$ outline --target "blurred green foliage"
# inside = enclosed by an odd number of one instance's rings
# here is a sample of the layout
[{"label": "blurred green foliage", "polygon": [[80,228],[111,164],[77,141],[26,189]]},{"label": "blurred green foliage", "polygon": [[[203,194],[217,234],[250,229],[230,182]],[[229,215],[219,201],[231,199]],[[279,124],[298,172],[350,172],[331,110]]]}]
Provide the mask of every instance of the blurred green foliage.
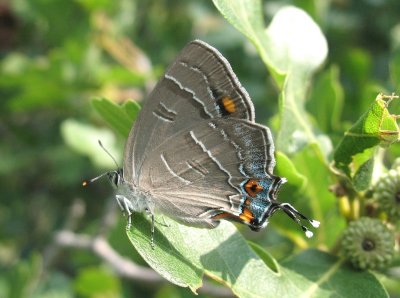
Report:
[{"label": "blurred green foliage", "polygon": [[[58,250],[53,243],[54,233],[61,229],[72,229],[80,233],[96,234],[108,205],[114,204],[111,187],[106,182],[87,189],[81,187],[81,180],[115,167],[112,161],[96,144],[99,137],[112,154],[120,159],[125,139],[108,128],[91,103],[92,97],[106,97],[117,103],[123,103],[127,99],[142,100],[166,67],[188,41],[197,38],[207,41],[223,53],[255,103],[258,123],[271,123],[276,136],[279,125],[273,117],[279,112],[278,99],[280,92],[251,44],[224,19],[210,1],[180,0],[82,0],[72,1],[15,0],[0,2],[0,153],[0,297],[193,297],[191,291],[163,283],[155,286],[120,278],[98,258],[88,251],[70,248]],[[345,130],[351,127],[367,110],[379,92],[399,91],[400,81],[400,3],[396,0],[331,0],[263,1],[263,13],[267,25],[280,6],[291,4],[304,9],[317,23],[328,40],[329,52],[327,60],[307,90],[306,105],[316,136],[323,132],[337,145]],[[291,158],[299,172],[299,179],[308,181],[308,187],[297,201],[312,197],[331,201],[336,198],[316,180],[323,176],[327,184],[331,182],[325,168],[313,162],[315,150],[310,146]],[[239,226],[246,237],[262,246],[276,259],[280,260],[308,245],[278,233],[285,224],[283,218],[276,218],[276,225],[260,233],[253,233]],[[133,250],[124,232],[125,218],[120,215],[108,234],[110,243],[118,252],[140,264],[146,264]],[[318,241],[332,248],[343,226],[327,226]],[[396,144],[390,147],[384,161],[388,166],[400,153],[400,147]],[[400,284],[389,279],[385,284],[393,297],[400,297]],[[76,202],[84,208],[76,220],[73,207]],[[125,112],[132,116],[136,109],[124,106]],[[293,193],[290,184],[281,196]],[[399,114],[399,105],[394,102],[394,113]],[[311,209],[318,218],[318,210],[311,205]],[[336,218],[337,212],[332,210],[331,218]],[[210,297],[204,293],[198,297]]]}]

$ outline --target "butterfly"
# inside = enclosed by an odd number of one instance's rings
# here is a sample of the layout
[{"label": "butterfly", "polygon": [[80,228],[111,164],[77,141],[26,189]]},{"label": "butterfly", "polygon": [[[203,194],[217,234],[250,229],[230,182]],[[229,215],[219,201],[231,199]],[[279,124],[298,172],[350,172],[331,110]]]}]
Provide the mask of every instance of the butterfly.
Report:
[{"label": "butterfly", "polygon": [[242,87],[228,62],[215,48],[200,40],[194,40],[186,46],[159,81],[145,102],[131,130],[125,146],[124,161],[123,167],[84,182],[85,186],[106,174],[116,190],[116,199],[120,208],[128,217],[127,229],[131,227],[131,219],[133,212],[145,211],[151,215],[152,223],[151,242],[154,246],[154,214],[162,213],[186,225],[205,228],[215,228],[222,219],[235,221],[245,224],[253,230],[258,231],[266,226],[270,217],[278,210],[282,210],[301,227],[308,238],[314,234],[300,220],[305,220],[317,229],[319,221],[309,219],[299,212],[291,204],[278,202],[277,197],[280,187],[287,180],[273,174],[275,164],[273,139],[269,128],[255,122],[254,106],[246,90]]}]

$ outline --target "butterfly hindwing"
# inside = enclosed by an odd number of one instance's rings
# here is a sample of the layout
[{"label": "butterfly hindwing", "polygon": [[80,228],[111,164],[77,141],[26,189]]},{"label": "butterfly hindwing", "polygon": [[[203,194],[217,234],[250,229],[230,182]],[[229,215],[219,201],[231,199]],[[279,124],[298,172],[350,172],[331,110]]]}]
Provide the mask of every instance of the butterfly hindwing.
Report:
[{"label": "butterfly hindwing", "polygon": [[243,185],[250,179],[265,179],[271,176],[267,164],[274,164],[273,151],[273,146],[268,128],[243,119],[221,118],[200,122],[174,135],[172,140],[167,139],[148,155],[150,160],[143,165],[138,187],[151,190],[152,197],[154,204],[162,213],[171,215],[175,218],[186,222],[197,220],[196,225],[207,225],[212,224],[209,218],[222,212],[238,215],[242,213],[242,205],[248,196]]}]

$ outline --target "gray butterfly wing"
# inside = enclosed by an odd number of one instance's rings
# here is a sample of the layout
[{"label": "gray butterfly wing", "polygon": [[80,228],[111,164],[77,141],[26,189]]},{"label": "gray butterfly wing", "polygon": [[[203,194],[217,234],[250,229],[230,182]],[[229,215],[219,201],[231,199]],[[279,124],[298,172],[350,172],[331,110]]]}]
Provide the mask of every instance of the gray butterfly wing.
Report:
[{"label": "gray butterfly wing", "polygon": [[229,64],[217,50],[200,41],[195,41],[188,44],[166,72],[146,101],[127,140],[124,159],[124,179],[130,184],[148,193],[148,198],[156,209],[188,224],[213,227],[218,223],[211,218],[222,211],[239,216],[246,195],[243,191],[243,184],[249,177],[262,179],[271,175],[275,164],[272,139],[268,128],[254,123],[254,110],[253,105],[247,93],[238,81]]},{"label": "gray butterfly wing", "polygon": [[272,139],[268,128],[251,122],[247,120],[227,118],[216,118],[216,119],[199,122],[173,135],[170,139],[166,139],[155,148],[149,155],[149,160],[143,165],[140,178],[140,185],[146,186],[156,208],[163,213],[171,216],[187,224],[206,227],[212,227],[219,223],[212,218],[222,212],[239,216],[242,211],[242,206],[247,196],[242,185],[249,179],[264,179],[271,177],[268,166],[274,164]]},{"label": "gray butterfly wing", "polygon": [[168,69],[147,99],[130,133],[125,147],[124,164],[124,174],[126,179],[136,184],[141,171],[142,165],[148,161],[148,157],[152,150],[165,139],[186,128],[188,124],[221,117],[245,119],[254,122],[254,108],[249,96],[246,91],[240,84],[227,61],[216,49],[201,41],[196,40],[188,44]]}]

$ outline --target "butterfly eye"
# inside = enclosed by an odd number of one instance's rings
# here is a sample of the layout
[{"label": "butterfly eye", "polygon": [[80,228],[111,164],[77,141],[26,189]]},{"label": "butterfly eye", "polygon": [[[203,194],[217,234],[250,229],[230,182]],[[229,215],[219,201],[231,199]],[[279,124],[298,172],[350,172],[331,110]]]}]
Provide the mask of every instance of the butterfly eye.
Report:
[{"label": "butterfly eye", "polygon": [[114,172],[110,172],[107,174],[110,181],[114,186],[118,187],[120,183],[120,173],[117,171],[112,171]]},{"label": "butterfly eye", "polygon": [[118,173],[116,173],[112,176],[114,176],[113,179],[113,181],[112,181],[114,185],[118,186],[119,182],[119,177]]}]

